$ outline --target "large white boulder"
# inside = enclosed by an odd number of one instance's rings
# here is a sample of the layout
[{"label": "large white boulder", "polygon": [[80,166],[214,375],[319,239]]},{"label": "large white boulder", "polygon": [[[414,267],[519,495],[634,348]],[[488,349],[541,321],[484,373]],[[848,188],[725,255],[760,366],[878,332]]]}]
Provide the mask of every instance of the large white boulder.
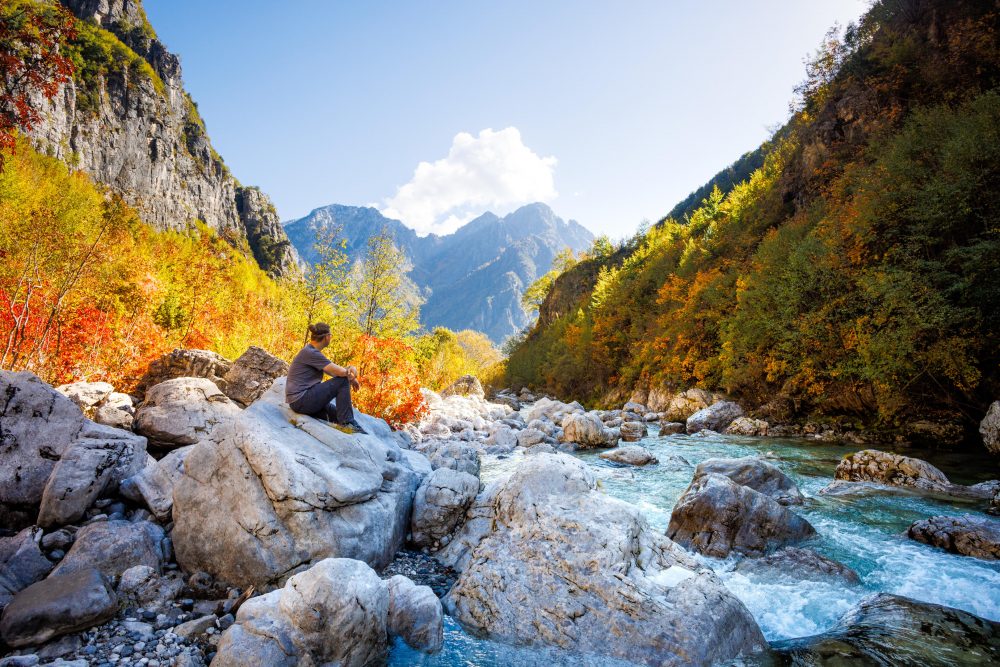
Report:
[{"label": "large white boulder", "polygon": [[620,437],[620,432],[606,427],[598,415],[592,411],[587,413],[569,415],[562,422],[564,441],[573,443],[580,449],[603,447],[612,447],[616,446]]},{"label": "large white boulder", "polygon": [[401,576],[383,582],[372,569],[360,561],[341,558],[324,559],[289,579],[283,588],[249,600],[239,608],[235,623],[222,635],[212,667],[244,667],[251,665],[274,667],[300,667],[304,665],[326,665],[342,667],[361,667],[379,662],[386,654],[390,634],[398,634],[417,649],[434,650],[440,646],[442,636],[441,605],[428,587],[416,586]]},{"label": "large white boulder", "polygon": [[686,422],[686,430],[689,435],[704,430],[709,430],[721,433],[738,418],[743,416],[743,410],[738,404],[728,401],[719,401],[691,415]]},{"label": "large white boulder", "polygon": [[174,486],[173,539],[178,563],[187,571],[205,571],[224,581],[242,586],[277,584],[319,560],[332,557],[356,558],[379,568],[389,563],[402,544],[409,524],[413,496],[419,480],[384,422],[361,415],[357,417],[370,435],[348,435],[324,422],[292,412],[284,402],[284,378],[277,380],[264,396],[207,439],[197,444],[184,462],[183,474]]},{"label": "large white boulder", "polygon": [[411,540],[418,547],[437,548],[455,529],[463,519],[467,509],[480,490],[480,482],[478,478],[470,474],[446,468],[438,468],[423,480],[415,495],[411,525]]},{"label": "large white boulder", "polygon": [[135,430],[148,438],[151,445],[162,447],[175,447],[195,444],[203,439],[211,437],[216,428],[231,423],[240,413],[240,408],[221,391],[215,383],[205,378],[183,377],[165,381],[150,388],[146,393],[144,402],[135,413]]},{"label": "large white boulder", "polygon": [[703,568],[679,546],[650,529],[638,508],[596,492],[594,479],[582,462],[564,454],[539,454],[525,460],[508,479],[491,484],[471,506],[464,528],[437,557],[462,572],[444,602],[449,612],[465,626],[490,637],[518,644],[550,645],[652,665],[717,664],[764,649],[766,642],[751,615],[710,570]]}]

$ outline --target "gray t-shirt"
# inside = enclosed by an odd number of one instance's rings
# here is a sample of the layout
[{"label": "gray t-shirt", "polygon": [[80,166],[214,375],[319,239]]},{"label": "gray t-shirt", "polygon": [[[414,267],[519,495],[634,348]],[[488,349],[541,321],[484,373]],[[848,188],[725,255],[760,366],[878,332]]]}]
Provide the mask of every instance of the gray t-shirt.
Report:
[{"label": "gray t-shirt", "polygon": [[308,389],[321,382],[324,376],[323,369],[331,363],[321,352],[310,344],[306,344],[295,357],[291,363],[287,378],[285,395],[287,403],[292,403],[302,397]]}]

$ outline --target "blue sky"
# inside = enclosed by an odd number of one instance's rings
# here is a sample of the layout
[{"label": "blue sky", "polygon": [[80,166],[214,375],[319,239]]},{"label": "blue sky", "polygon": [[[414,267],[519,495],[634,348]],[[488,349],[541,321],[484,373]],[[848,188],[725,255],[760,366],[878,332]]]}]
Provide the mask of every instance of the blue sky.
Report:
[{"label": "blue sky", "polygon": [[445,232],[487,208],[501,214],[527,201],[546,200],[560,216],[577,220],[595,232],[618,238],[631,235],[643,219],[655,220],[719,170],[758,145],[787,117],[794,86],[804,78],[803,59],[813,53],[830,26],[856,20],[868,6],[866,0],[800,0],[636,2],[543,1],[467,2],[336,2],[317,0],[145,0],[147,12],[162,41],[181,58],[186,86],[198,103],[215,146],[242,183],[259,185],[272,196],[283,220],[299,217],[324,204],[374,205],[420,230]]}]

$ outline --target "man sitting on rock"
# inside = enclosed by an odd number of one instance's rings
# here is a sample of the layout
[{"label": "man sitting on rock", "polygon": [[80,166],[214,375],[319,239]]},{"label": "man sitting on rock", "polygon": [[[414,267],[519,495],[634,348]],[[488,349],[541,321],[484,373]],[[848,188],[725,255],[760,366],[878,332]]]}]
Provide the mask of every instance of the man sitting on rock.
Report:
[{"label": "man sitting on rock", "polygon": [[[351,391],[360,389],[357,367],[351,366],[343,367],[333,363],[320,352],[329,345],[332,335],[329,325],[322,323],[309,325],[311,339],[294,358],[289,369],[286,385],[286,401],[293,411],[349,428],[355,433],[366,434],[365,430],[355,420],[351,399]],[[332,377],[323,382],[324,374]],[[335,399],[335,406],[330,404]]]}]

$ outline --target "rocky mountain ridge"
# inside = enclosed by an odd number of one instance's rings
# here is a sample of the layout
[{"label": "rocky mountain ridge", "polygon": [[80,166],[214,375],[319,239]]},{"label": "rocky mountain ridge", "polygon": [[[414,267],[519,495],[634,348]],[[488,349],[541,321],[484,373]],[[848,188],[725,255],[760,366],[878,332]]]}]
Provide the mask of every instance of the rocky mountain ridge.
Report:
[{"label": "rocky mountain ridge", "polygon": [[241,185],[212,147],[196,105],[183,87],[179,58],[164,47],[149,24],[140,0],[66,0],[62,2],[79,20],[78,35],[68,48],[77,68],[74,77],[52,101],[37,100],[43,118],[31,135],[37,149],[59,158],[105,184],[138,210],[143,220],[158,229],[186,229],[197,219],[255,258],[261,267],[276,277],[297,270],[297,258],[269,198],[258,189]]},{"label": "rocky mountain ridge", "polygon": [[532,320],[521,304],[521,297],[528,286],[549,269],[556,254],[567,246],[577,253],[590,246],[594,236],[577,222],[560,219],[546,204],[537,203],[524,206],[503,217],[487,212],[468,223],[452,234],[420,236],[400,221],[387,218],[374,208],[333,205],[318,208],[303,218],[285,223],[288,236],[302,258],[308,262],[316,260],[314,244],[321,231],[340,225],[339,233],[347,242],[346,251],[353,260],[364,256],[369,238],[383,229],[388,230],[411,263],[409,276],[421,290],[426,301],[421,311],[421,320],[426,327],[443,326],[456,330],[471,329],[482,331],[497,343],[528,325]]}]

